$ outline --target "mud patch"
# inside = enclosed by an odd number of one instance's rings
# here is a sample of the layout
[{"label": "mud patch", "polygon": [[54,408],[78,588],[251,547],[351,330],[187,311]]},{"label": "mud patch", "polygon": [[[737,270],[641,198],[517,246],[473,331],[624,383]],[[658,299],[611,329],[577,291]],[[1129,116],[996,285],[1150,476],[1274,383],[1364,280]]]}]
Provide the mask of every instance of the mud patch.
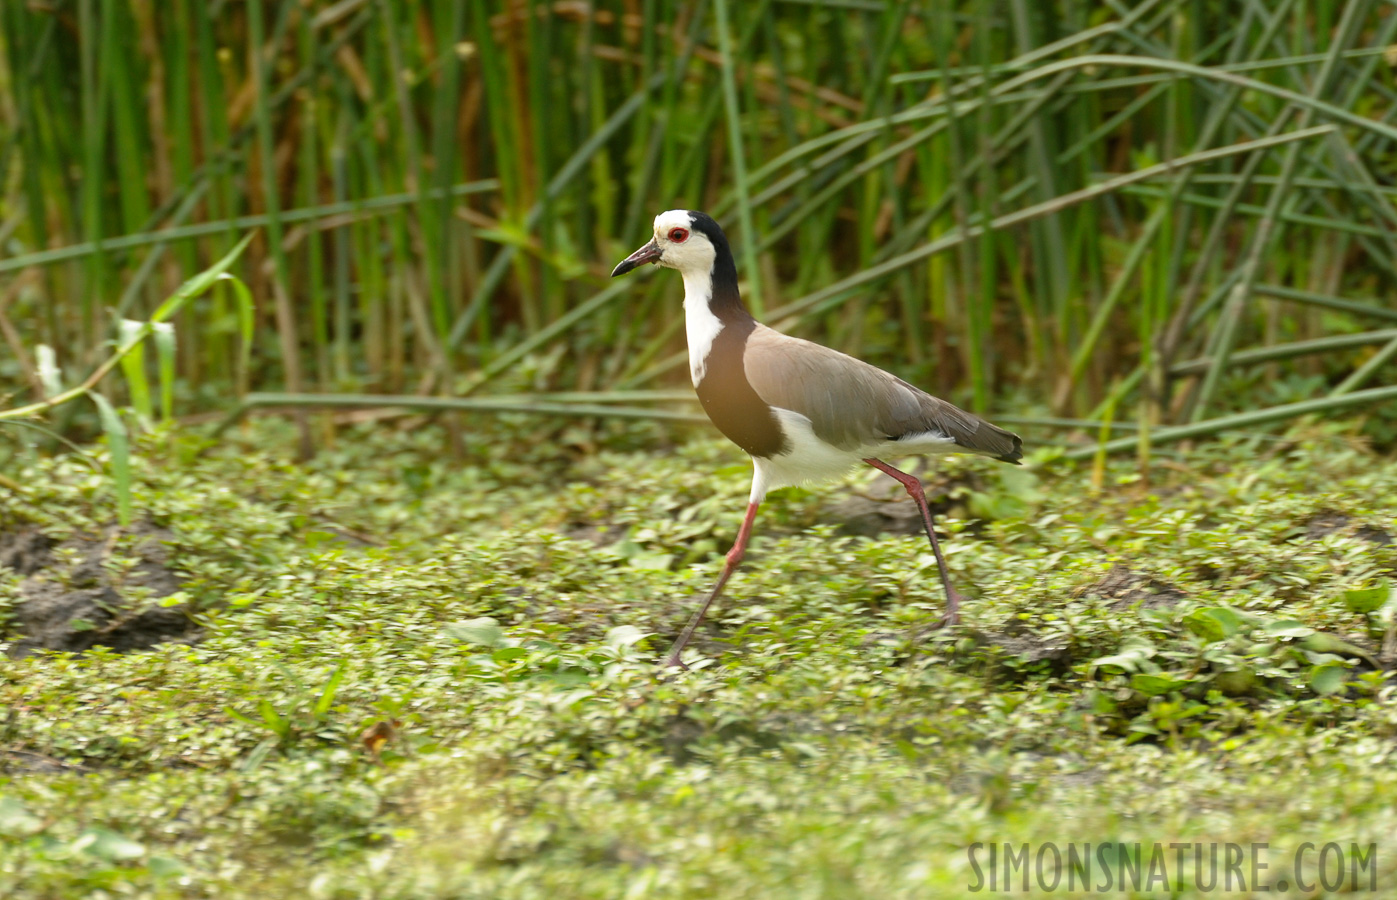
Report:
[{"label": "mud patch", "polygon": [[1091,585],[1073,592],[1076,597],[1094,595],[1112,601],[1110,607],[1114,610],[1123,610],[1138,605],[1144,609],[1171,609],[1189,596],[1186,592],[1174,586],[1140,574],[1121,564],[1116,564],[1103,578]]},{"label": "mud patch", "polygon": [[1303,540],[1317,540],[1326,536],[1336,534],[1353,537],[1376,546],[1391,546],[1394,542],[1393,536],[1381,527],[1369,524],[1355,525],[1353,518],[1336,510],[1326,509],[1317,512],[1303,523],[1304,531],[1302,536]]},{"label": "mud patch", "polygon": [[[653,634],[649,644],[658,659],[663,659],[695,613],[703,604],[707,597],[707,592],[666,598],[657,608],[647,609],[635,608],[634,613],[642,618],[642,627]],[[724,607],[751,602],[739,595],[720,599],[723,606],[711,609],[686,646],[706,658],[715,659],[735,654],[741,656],[745,652],[742,644],[728,639],[729,635],[721,620]],[[758,635],[763,633],[761,626],[754,626],[747,631],[751,634]]]},{"label": "mud patch", "polygon": [[50,564],[52,557],[50,550],[55,542],[38,530],[26,530],[0,536],[0,567],[8,567],[23,576],[31,575]]},{"label": "mud patch", "polygon": [[1055,676],[1066,672],[1072,661],[1071,649],[1061,636],[1045,637],[1033,632],[1017,619],[1010,619],[1001,630],[972,632],[972,636],[976,643],[975,655],[986,658],[990,663],[994,677],[1014,682],[1025,680],[1031,675],[1049,674]]},{"label": "mud patch", "polygon": [[59,543],[32,529],[0,536],[0,563],[23,576],[7,630],[18,634],[8,648],[8,656],[18,659],[40,649],[82,652],[101,645],[122,652],[147,648],[170,640],[191,641],[199,632],[184,603],[162,608],[158,602],[180,590],[180,578],[169,568],[171,532],[148,524],[139,524],[123,531],[111,526],[99,534],[79,534]]},{"label": "mud patch", "polygon": [[604,547],[609,546],[623,539],[626,532],[624,528],[614,528],[603,522],[568,522],[560,529],[560,533],[568,539],[586,542],[598,547]]},{"label": "mud patch", "polygon": [[745,753],[755,755],[775,750],[789,743],[846,731],[851,725],[846,722],[827,722],[815,715],[775,713],[751,718],[738,718],[719,723],[697,720],[683,710],[667,717],[660,736],[660,749],[677,765],[687,765],[700,757],[695,748],[705,740],[738,745]]},{"label": "mud patch", "polygon": [[0,772],[11,775],[56,775],[68,773],[91,773],[92,769],[81,764],[64,761],[30,751],[16,750],[0,750]]},{"label": "mud patch", "polygon": [[[892,479],[883,476],[864,488],[844,493],[824,505],[820,514],[820,522],[839,522],[839,532],[846,535],[872,537],[887,534],[924,534],[925,530],[919,510],[903,488]],[[955,480],[923,481],[929,508],[934,518],[954,512],[959,518],[966,518],[961,488],[973,487],[971,475],[967,473],[964,477]]]}]

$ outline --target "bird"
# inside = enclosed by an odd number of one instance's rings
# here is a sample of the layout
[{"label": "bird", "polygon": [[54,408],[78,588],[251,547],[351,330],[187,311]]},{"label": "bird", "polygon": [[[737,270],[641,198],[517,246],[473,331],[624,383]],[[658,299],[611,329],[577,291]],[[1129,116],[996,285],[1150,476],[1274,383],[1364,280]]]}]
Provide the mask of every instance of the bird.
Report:
[{"label": "bird", "polygon": [[952,586],[920,479],[885,463],[880,457],[971,453],[1018,465],[1023,455],[1021,437],[921,390],[882,369],[825,346],[776,331],[756,321],[740,296],[737,268],[727,238],[718,223],[706,213],[674,208],[655,217],[652,239],[614,267],[613,278],[647,264],[678,270],[683,280],[686,335],[691,378],[701,404],[714,426],[753,458],[753,473],[747,511],[716,583],[667,654],[663,667],[688,669],[680,654],[744,557],[759,506],[772,489],[836,479],[864,463],[898,480],[919,508],[938,567],[947,607],[939,624],[957,625],[963,596]]}]

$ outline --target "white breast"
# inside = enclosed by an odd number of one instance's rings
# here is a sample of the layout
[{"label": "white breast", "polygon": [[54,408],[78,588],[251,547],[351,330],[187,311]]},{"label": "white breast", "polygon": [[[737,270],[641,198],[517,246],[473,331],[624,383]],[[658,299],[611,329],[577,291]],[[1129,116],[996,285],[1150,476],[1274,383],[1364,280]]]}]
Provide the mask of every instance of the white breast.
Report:
[{"label": "white breast", "polygon": [[751,501],[760,501],[768,491],[782,487],[829,480],[844,475],[861,462],[862,457],[859,451],[842,450],[820,439],[814,432],[809,417],[785,408],[772,407],[790,448],[786,453],[768,458],[753,457],[754,467]]},{"label": "white breast", "polygon": [[696,387],[703,379],[706,369],[706,363],[714,341],[723,327],[723,323],[711,310],[709,304],[712,294],[712,284],[711,273],[707,272],[692,275],[686,272],[684,276],[685,292],[684,308],[687,340],[692,381]]},{"label": "white breast", "polygon": [[959,449],[952,439],[936,431],[907,437],[898,441],[878,441],[861,447],[842,449],[826,442],[817,436],[808,417],[798,412],[778,407],[772,407],[789,447],[785,453],[767,458],[753,457],[754,471],[750,500],[759,503],[769,491],[782,487],[825,481],[843,476],[867,458],[954,453]]}]

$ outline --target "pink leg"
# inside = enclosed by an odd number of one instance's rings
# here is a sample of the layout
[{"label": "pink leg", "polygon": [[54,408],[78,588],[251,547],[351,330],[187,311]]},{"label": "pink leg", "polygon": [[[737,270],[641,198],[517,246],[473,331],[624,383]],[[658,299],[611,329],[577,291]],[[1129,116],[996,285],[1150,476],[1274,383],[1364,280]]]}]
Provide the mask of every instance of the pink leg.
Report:
[{"label": "pink leg", "polygon": [[903,486],[919,507],[939,569],[940,576],[947,599],[947,611],[940,624],[947,625],[958,625],[960,621],[958,610],[963,597],[952,586],[949,580],[948,571],[934,529],[931,515],[920,480],[914,476],[903,472],[877,459],[867,457],[863,461],[894,478]]},{"label": "pink leg", "polygon": [[735,543],[726,556],[725,564],[717,582],[703,604],[692,618],[671,649],[664,663],[665,667],[687,668],[681,660],[681,653],[693,635],[713,601],[719,596],[725,584],[742,560],[760,502],[750,502]]}]

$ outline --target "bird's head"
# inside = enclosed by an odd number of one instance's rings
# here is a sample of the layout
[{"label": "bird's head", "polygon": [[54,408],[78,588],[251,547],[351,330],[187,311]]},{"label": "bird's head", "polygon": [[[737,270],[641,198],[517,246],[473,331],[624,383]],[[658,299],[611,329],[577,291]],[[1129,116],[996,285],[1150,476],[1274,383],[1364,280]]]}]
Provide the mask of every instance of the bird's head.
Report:
[{"label": "bird's head", "polygon": [[668,210],[654,218],[654,238],[618,264],[612,272],[613,277],[624,274],[645,263],[653,263],[689,274],[708,273],[712,270],[720,248],[727,250],[726,238],[717,223],[705,213],[688,210]]}]

